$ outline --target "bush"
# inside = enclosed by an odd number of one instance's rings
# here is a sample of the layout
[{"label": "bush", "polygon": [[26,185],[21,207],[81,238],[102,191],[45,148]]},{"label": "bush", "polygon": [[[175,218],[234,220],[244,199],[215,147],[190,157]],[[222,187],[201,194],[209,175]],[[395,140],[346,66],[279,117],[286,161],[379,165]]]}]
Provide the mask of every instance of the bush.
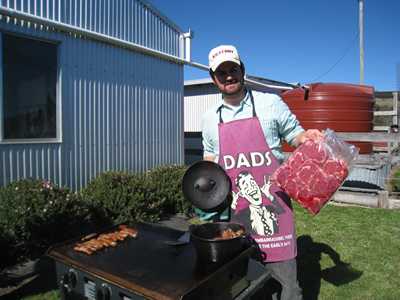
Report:
[{"label": "bush", "polygon": [[181,189],[181,182],[185,169],[183,166],[164,166],[149,171],[142,174],[130,174],[122,172],[107,172],[101,174],[91,182],[82,192],[83,197],[87,203],[97,211],[96,217],[99,222],[109,222],[115,224],[126,222],[146,221],[151,222],[158,221],[163,215],[181,212],[185,213],[190,211],[190,205],[184,201]]},{"label": "bush", "polygon": [[400,165],[393,168],[390,176],[388,181],[389,185],[389,190],[393,192],[400,192]]},{"label": "bush", "polygon": [[88,210],[77,194],[71,194],[68,189],[58,187],[47,181],[31,179],[27,179],[14,182],[0,190],[0,227],[3,233],[2,239],[9,245],[8,249],[12,255],[11,260],[37,257],[43,253],[50,245],[72,237],[81,231],[82,226],[88,222]]},{"label": "bush", "polygon": [[14,249],[13,244],[13,240],[2,224],[0,224],[0,250],[1,248],[0,255],[0,272],[3,267],[8,265],[10,260],[13,256],[12,254]]},{"label": "bush", "polygon": [[107,172],[101,174],[96,178],[82,191],[82,195],[88,205],[94,208],[96,212],[96,218],[98,222],[115,224],[124,222],[147,221],[154,221],[158,219],[162,212],[162,204],[155,201],[149,201],[151,193],[156,189],[150,182],[146,181],[144,176],[140,175],[127,174],[122,172]]},{"label": "bush", "polygon": [[183,196],[182,189],[182,179],[187,167],[183,166],[175,165],[168,166],[163,166],[150,170],[147,174],[148,177],[147,180],[153,181],[157,188],[154,196],[158,199],[162,199],[165,206],[164,211],[171,214],[180,213],[188,214],[192,212],[192,207],[191,203],[185,200]]}]

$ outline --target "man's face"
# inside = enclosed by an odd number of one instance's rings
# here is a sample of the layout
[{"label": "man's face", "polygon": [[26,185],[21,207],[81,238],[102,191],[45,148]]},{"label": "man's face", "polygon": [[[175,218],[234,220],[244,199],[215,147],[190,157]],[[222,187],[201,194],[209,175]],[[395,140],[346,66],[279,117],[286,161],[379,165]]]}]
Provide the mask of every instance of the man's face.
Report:
[{"label": "man's face", "polygon": [[243,78],[244,74],[242,72],[241,68],[238,64],[231,62],[224,62],[215,70],[213,79],[215,84],[221,92],[226,95],[234,95],[240,92],[243,88]]},{"label": "man's face", "polygon": [[249,175],[244,176],[239,180],[238,185],[240,192],[251,204],[256,205],[261,205],[262,201],[262,199],[261,190],[252,176],[253,175],[247,174]]}]

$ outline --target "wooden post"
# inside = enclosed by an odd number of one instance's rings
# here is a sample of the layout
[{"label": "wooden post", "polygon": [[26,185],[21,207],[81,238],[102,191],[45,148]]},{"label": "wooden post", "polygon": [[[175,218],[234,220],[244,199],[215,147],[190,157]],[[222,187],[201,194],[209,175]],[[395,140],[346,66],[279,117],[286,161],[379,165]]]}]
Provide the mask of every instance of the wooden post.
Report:
[{"label": "wooden post", "polygon": [[[395,125],[400,126],[400,112],[399,97],[399,93],[397,92],[393,92],[393,114],[394,112],[392,124]],[[399,141],[395,142],[390,144],[393,149],[396,149],[400,146]],[[397,129],[398,131],[398,126]]]},{"label": "wooden post", "polygon": [[389,192],[387,191],[379,191],[378,194],[378,207],[381,208],[389,208]]},{"label": "wooden post", "polygon": [[389,200],[390,202],[390,207],[388,208],[393,209],[400,209],[400,199],[391,199]]},{"label": "wooden post", "polygon": [[398,101],[399,103],[399,96],[398,92],[393,92],[393,112],[394,114],[392,120],[392,124],[395,125],[400,125],[399,123],[400,115],[400,107]]},{"label": "wooden post", "polygon": [[[387,145],[387,152],[390,157],[392,153],[393,144],[392,142],[388,142]],[[391,133],[391,127],[389,127],[388,132],[389,133]]]},{"label": "wooden post", "polygon": [[359,37],[360,65],[360,84],[364,84],[364,0],[359,0]]},{"label": "wooden post", "polygon": [[333,201],[342,203],[359,205],[371,207],[378,207],[378,198],[375,193],[365,193],[353,192],[341,191],[337,191],[334,195],[332,199]]}]

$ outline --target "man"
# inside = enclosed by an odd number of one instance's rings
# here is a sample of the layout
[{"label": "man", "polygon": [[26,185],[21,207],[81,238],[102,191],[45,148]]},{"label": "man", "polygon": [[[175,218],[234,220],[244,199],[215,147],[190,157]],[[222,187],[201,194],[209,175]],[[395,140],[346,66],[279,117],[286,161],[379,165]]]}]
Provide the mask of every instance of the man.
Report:
[{"label": "man", "polygon": [[203,118],[203,137],[204,159],[218,162],[225,170],[232,182],[232,221],[240,222],[248,228],[252,228],[251,235],[262,251],[266,254],[265,267],[282,286],[281,299],[302,299],[301,290],[298,284],[295,258],[297,251],[293,214],[287,195],[277,186],[265,181],[278,168],[284,157],[281,148],[281,140],[283,139],[293,146],[298,146],[308,139],[319,139],[323,134],[316,129],[304,131],[296,118],[279,96],[272,94],[254,93],[245,87],[244,82],[245,68],[235,47],[223,45],[211,50],[209,54],[210,77],[223,96],[222,102],[207,112]]}]

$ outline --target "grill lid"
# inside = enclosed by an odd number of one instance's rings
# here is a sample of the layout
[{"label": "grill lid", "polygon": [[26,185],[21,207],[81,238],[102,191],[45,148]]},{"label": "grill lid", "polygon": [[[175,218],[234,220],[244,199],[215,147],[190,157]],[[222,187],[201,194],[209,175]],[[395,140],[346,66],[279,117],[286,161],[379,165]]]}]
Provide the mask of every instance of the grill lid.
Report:
[{"label": "grill lid", "polygon": [[184,175],[182,183],[183,194],[186,200],[190,201],[194,206],[207,212],[214,211],[222,211],[228,204],[228,196],[231,190],[231,183],[230,179],[222,167],[216,163],[209,161],[199,161],[190,166]]}]

